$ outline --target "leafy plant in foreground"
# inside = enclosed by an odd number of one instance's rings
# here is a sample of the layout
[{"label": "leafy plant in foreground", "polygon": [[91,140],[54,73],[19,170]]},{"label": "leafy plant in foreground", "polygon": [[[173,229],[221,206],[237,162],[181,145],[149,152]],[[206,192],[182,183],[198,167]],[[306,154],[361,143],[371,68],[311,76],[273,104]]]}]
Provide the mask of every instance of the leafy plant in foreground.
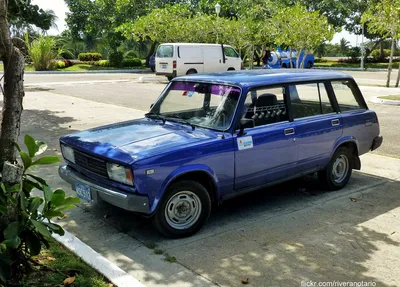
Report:
[{"label": "leafy plant in foreground", "polygon": [[[32,261],[30,257],[39,254],[43,245],[48,247],[48,240],[53,233],[64,235],[64,231],[62,227],[52,222],[51,219],[55,217],[64,217],[63,211],[74,207],[80,200],[75,197],[66,197],[64,191],[60,189],[52,190],[44,179],[30,173],[32,166],[53,164],[59,162],[58,156],[51,156],[37,157],[47,149],[47,145],[42,142],[34,140],[30,135],[25,135],[24,142],[28,152],[23,151],[17,146],[18,151],[23,164],[23,173],[21,183],[10,186],[1,181],[0,186],[0,283],[10,280],[14,281],[20,279],[21,275],[31,270]],[[43,197],[34,196],[32,192],[36,189],[43,193]]]}]

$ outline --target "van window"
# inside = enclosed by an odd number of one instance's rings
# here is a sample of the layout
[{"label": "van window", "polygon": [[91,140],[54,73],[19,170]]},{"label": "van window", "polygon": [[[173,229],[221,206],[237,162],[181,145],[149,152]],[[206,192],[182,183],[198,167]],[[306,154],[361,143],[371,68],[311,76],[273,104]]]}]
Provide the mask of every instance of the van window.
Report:
[{"label": "van window", "polygon": [[309,84],[303,84],[293,85],[289,86],[289,87],[293,117],[295,119],[317,115],[324,114],[334,113],[334,110],[330,102],[327,91],[323,83],[313,83]]},{"label": "van window", "polygon": [[254,119],[254,126],[261,126],[265,125],[279,122],[288,121],[287,105],[286,104],[284,95],[285,89],[284,87],[278,87],[276,88],[263,88],[252,90],[247,94],[244,106],[243,114],[243,118],[250,119]]},{"label": "van window", "polygon": [[173,46],[171,45],[160,45],[157,50],[156,57],[163,58],[172,58],[173,56]]},{"label": "van window", "polygon": [[233,57],[238,58],[239,56],[235,50],[233,48],[229,47],[224,47],[224,50],[225,56],[229,57]]},{"label": "van window", "polygon": [[337,100],[339,105],[340,111],[343,112],[360,109],[366,109],[366,107],[363,101],[359,99],[356,95],[357,93],[355,84],[351,81],[333,81],[332,84],[333,89]]}]

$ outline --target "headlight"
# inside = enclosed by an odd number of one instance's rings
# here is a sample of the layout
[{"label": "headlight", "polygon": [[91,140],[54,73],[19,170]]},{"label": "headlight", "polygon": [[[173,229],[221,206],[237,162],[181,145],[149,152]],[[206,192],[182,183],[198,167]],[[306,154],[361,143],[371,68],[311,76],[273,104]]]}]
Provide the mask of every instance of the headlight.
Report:
[{"label": "headlight", "polygon": [[131,169],[117,164],[107,163],[107,171],[110,179],[112,179],[119,182],[133,186],[133,174]]},{"label": "headlight", "polygon": [[75,161],[74,150],[70,147],[63,145],[61,145],[61,150],[64,158],[69,161],[73,163],[75,163]]}]

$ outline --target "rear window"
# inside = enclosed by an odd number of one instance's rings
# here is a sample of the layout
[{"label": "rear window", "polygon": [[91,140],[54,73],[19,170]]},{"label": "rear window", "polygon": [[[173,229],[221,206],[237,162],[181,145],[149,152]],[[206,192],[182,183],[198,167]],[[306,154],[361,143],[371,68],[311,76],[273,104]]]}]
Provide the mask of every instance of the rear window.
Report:
[{"label": "rear window", "polygon": [[364,103],[363,99],[358,96],[357,89],[356,85],[352,81],[346,80],[344,81],[333,81],[332,86],[340,108],[341,112],[352,111],[350,110],[366,109],[365,103]]},{"label": "rear window", "polygon": [[160,45],[157,50],[156,57],[163,58],[172,58],[173,56],[173,46],[171,45]]}]

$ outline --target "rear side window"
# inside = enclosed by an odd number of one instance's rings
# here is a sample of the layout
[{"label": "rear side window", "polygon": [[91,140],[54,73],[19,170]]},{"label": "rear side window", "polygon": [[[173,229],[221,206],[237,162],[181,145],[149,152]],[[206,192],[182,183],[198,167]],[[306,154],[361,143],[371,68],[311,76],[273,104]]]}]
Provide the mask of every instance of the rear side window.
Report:
[{"label": "rear side window", "polygon": [[265,88],[255,89],[248,92],[244,106],[243,113],[242,117],[248,119],[254,119],[254,126],[262,126],[270,124],[279,122],[288,121],[287,106],[284,98],[285,87],[277,87],[275,88]]},{"label": "rear side window", "polygon": [[160,45],[157,50],[156,57],[163,58],[172,58],[173,56],[173,46],[171,45]]},{"label": "rear side window", "polygon": [[332,81],[332,85],[338,104],[341,112],[352,111],[350,110],[366,109],[365,103],[364,103],[363,99],[358,97],[357,89],[355,83],[352,81]]},{"label": "rear side window", "polygon": [[329,99],[327,91],[324,83],[313,83],[309,84],[305,84],[293,85],[289,86],[289,90],[290,94],[293,117],[295,119],[318,115],[325,114],[333,113],[335,112],[333,108]]}]

